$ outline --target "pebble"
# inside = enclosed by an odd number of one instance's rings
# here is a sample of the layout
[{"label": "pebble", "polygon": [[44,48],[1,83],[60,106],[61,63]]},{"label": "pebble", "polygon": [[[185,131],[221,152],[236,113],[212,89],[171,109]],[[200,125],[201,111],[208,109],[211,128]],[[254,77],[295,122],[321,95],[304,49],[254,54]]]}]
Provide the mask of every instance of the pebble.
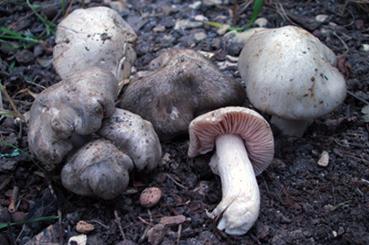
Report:
[{"label": "pebble", "polygon": [[268,20],[266,18],[262,17],[261,18],[257,18],[254,23],[256,26],[261,27],[266,27],[268,23]]},{"label": "pebble", "polygon": [[176,21],[174,29],[177,30],[191,29],[194,28],[200,27],[204,24],[202,22],[192,21],[184,19],[181,19]]},{"label": "pebble", "polygon": [[111,1],[113,0],[103,0],[104,4],[108,4],[111,8],[115,10],[119,13],[123,12],[123,11],[127,10],[127,1],[125,0]]},{"label": "pebble", "polygon": [[213,6],[220,5],[222,4],[222,0],[203,0],[203,4],[207,6]]},{"label": "pebble", "polygon": [[225,25],[221,25],[223,26],[217,29],[217,34],[222,35],[223,35],[227,32],[230,27],[230,25],[224,24]]},{"label": "pebble", "polygon": [[202,32],[198,32],[194,34],[194,38],[196,42],[197,40],[198,42],[203,40],[206,39],[207,36],[206,33]]},{"label": "pebble", "polygon": [[204,22],[208,21],[208,18],[203,15],[196,15],[194,18],[195,21]]},{"label": "pebble", "polygon": [[153,227],[148,230],[147,235],[149,244],[154,245],[158,245],[162,242],[167,230],[165,226],[166,225],[161,224],[157,224],[153,226]]},{"label": "pebble", "polygon": [[34,61],[34,57],[33,52],[30,51],[26,49],[19,51],[15,54],[15,58],[18,63],[22,64],[26,64],[32,62],[30,61]]},{"label": "pebble", "polygon": [[323,167],[327,167],[329,163],[329,153],[327,151],[323,151],[321,154],[319,159],[317,163],[318,165]]},{"label": "pebble", "polygon": [[80,220],[76,225],[76,231],[80,233],[86,234],[94,230],[95,229],[94,225],[82,220]]},{"label": "pebble", "polygon": [[149,188],[145,188],[141,194],[139,199],[140,201],[140,205],[147,208],[153,207],[155,205],[159,202],[162,196],[162,190],[157,187],[147,187]]},{"label": "pebble", "polygon": [[315,19],[316,21],[322,23],[326,22],[328,18],[328,15],[322,14],[318,15],[315,17]]},{"label": "pebble", "polygon": [[7,209],[0,206],[0,223],[7,223],[11,221],[11,217]]},{"label": "pebble", "polygon": [[369,52],[369,44],[362,44],[362,50],[366,52]]},{"label": "pebble", "polygon": [[195,9],[195,10],[200,8],[201,6],[201,1],[195,1],[195,2],[189,5],[189,6],[191,9]]},{"label": "pebble", "polygon": [[158,25],[154,27],[153,30],[155,32],[164,32],[166,30],[165,26],[161,25]]}]

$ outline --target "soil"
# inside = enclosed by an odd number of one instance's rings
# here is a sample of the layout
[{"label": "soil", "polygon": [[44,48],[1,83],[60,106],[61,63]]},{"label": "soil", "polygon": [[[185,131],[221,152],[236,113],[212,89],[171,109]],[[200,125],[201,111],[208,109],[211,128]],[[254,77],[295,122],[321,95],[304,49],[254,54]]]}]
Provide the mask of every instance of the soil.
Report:
[{"label": "soil", "polygon": [[[19,188],[15,212],[11,214],[13,221],[56,215],[61,219],[13,226],[0,230],[0,244],[24,244],[50,225],[55,242],[65,243],[70,237],[78,234],[75,229],[77,221],[84,220],[94,225],[95,229],[88,237],[88,244],[123,244],[148,243],[145,233],[164,216],[184,215],[186,219],[163,230],[157,227],[151,234],[150,241],[154,244],[162,239],[162,244],[369,244],[369,126],[360,110],[369,102],[369,51],[365,50],[363,44],[369,44],[369,4],[360,4],[355,1],[316,0],[302,1],[283,0],[277,1],[267,1],[260,15],[268,20],[267,27],[277,27],[292,24],[300,26],[312,32],[338,55],[340,68],[345,74],[347,79],[348,94],[344,102],[332,113],[316,120],[301,138],[286,137],[273,128],[276,144],[275,158],[269,168],[257,177],[261,198],[261,210],[258,220],[251,230],[244,236],[229,236],[216,229],[216,222],[208,218],[205,211],[214,209],[221,199],[220,179],[212,173],[208,165],[210,155],[194,159],[187,158],[188,139],[183,137],[162,145],[164,156],[160,168],[153,173],[143,173],[132,176],[129,192],[113,201],[105,201],[73,195],[61,186],[58,172],[50,173],[44,172],[36,160],[28,153],[27,140],[27,125],[11,117],[1,117],[0,128],[0,207],[7,209],[14,189]],[[252,6],[246,7],[244,1],[223,3],[215,6],[197,5],[191,1],[169,0],[147,1],[128,1],[128,5],[122,9],[121,14],[133,27],[138,34],[136,70],[143,70],[150,60],[162,49],[170,47],[186,47],[213,53],[213,61],[222,67],[224,73],[240,81],[236,63],[228,62],[229,55],[238,56],[240,49],[226,44],[216,28],[203,24],[197,27],[175,30],[174,26],[178,20],[185,19],[192,22],[201,15],[212,21],[239,26],[245,25],[252,12]],[[11,28],[19,33],[31,34],[43,41],[29,46],[30,42],[0,41],[0,79],[19,112],[24,114],[30,108],[34,95],[50,85],[60,81],[51,64],[52,50],[54,41],[53,30],[48,34],[44,24],[24,1],[0,1],[0,26]],[[66,1],[63,8],[60,1],[43,1],[36,10],[55,24],[75,8],[99,5],[104,1]],[[157,186],[164,192],[161,201],[150,209],[139,206],[139,195],[146,186]],[[329,166],[321,167],[317,163],[323,150],[329,153]],[[315,17],[320,14],[328,15],[324,22],[318,22]],[[4,97],[4,108],[14,112],[8,100]],[[0,211],[0,224],[7,218]]]}]

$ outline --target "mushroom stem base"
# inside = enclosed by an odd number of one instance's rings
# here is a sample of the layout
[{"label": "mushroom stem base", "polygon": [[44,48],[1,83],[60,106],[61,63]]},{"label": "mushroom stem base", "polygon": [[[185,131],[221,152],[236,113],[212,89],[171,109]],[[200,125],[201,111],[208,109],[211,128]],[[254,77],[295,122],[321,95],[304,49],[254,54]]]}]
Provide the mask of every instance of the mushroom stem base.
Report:
[{"label": "mushroom stem base", "polygon": [[222,200],[218,205],[208,216],[211,218],[221,217],[219,222],[217,228],[231,235],[243,235],[250,229],[258,217],[260,204],[260,197],[259,190],[254,172],[245,147],[244,142],[239,136],[228,134],[220,136],[216,139],[216,152],[212,158],[210,164],[213,169],[219,174],[222,184]]},{"label": "mushroom stem base", "polygon": [[312,120],[294,120],[284,119],[277,116],[272,116],[271,121],[271,123],[277,127],[279,129],[286,135],[291,136],[301,137],[304,133],[307,128],[312,122]]}]

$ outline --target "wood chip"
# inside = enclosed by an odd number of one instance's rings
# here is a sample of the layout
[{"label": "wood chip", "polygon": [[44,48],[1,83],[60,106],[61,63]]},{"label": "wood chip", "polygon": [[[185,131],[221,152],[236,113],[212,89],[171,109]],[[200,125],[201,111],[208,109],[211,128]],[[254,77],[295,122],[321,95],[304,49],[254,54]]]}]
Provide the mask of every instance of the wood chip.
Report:
[{"label": "wood chip", "polygon": [[164,225],[178,225],[183,223],[187,221],[187,218],[185,216],[181,215],[177,215],[175,216],[165,216],[160,219],[160,223]]}]

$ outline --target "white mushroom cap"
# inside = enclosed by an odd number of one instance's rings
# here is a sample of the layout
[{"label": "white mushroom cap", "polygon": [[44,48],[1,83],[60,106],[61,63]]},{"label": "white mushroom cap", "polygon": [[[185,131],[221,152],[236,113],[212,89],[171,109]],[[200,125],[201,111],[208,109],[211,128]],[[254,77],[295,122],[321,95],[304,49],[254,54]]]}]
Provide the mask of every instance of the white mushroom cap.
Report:
[{"label": "white mushroom cap", "polygon": [[292,26],[286,26],[281,28],[271,29],[266,29],[252,35],[248,40],[241,53],[239,60],[239,70],[242,78],[247,84],[247,95],[252,104],[258,109],[285,119],[296,120],[305,120],[315,118],[330,112],[343,101],[346,95],[346,84],[344,78],[334,66],[336,62],[336,56],[328,47],[323,44],[315,37],[306,31],[300,28]]},{"label": "white mushroom cap", "polygon": [[56,33],[56,45],[53,52],[53,64],[57,72],[63,79],[72,74],[92,66],[99,66],[112,72],[118,79],[122,78],[123,73],[121,69],[130,69],[131,64],[135,61],[136,55],[131,45],[138,38],[131,26],[123,20],[117,12],[107,7],[93,7],[86,9],[79,9],[75,10],[70,14],[58,25]]}]

